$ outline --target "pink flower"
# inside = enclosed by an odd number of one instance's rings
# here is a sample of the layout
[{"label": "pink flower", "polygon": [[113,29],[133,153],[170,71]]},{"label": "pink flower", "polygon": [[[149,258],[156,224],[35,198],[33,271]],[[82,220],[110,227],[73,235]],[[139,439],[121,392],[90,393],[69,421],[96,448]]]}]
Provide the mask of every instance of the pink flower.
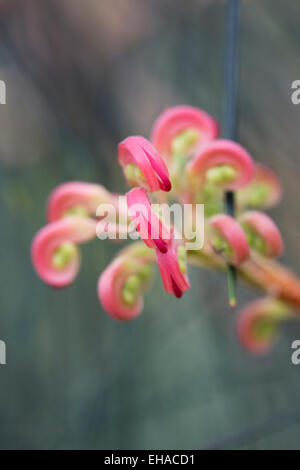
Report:
[{"label": "pink flower", "polygon": [[[167,161],[171,158],[172,153],[176,153],[177,147],[179,151],[189,156],[195,153],[203,143],[213,140],[218,137],[218,124],[212,117],[202,110],[191,106],[177,106],[168,109],[161,114],[154,123],[151,136],[151,141],[156,149],[165,157]],[[182,147],[182,136],[184,141]]]},{"label": "pink flower", "polygon": [[280,181],[275,172],[266,166],[259,163],[255,164],[255,171],[254,176],[250,183],[238,191],[237,192],[237,198],[238,206],[242,209],[245,207],[265,209],[271,208],[277,205],[281,199],[282,195],[282,189]]},{"label": "pink flower", "polygon": [[138,258],[130,251],[121,253],[103,272],[100,277],[98,283],[98,295],[101,302],[106,311],[116,320],[125,321],[131,320],[140,314],[143,308],[143,295],[151,283],[152,275],[151,263],[153,262],[153,258],[150,253],[144,253],[145,249],[140,248],[140,254]]},{"label": "pink flower", "polygon": [[130,216],[135,223],[137,231],[140,233],[141,237],[147,246],[151,248],[157,247],[159,251],[165,253],[168,249],[168,245],[170,237],[170,233],[164,226],[157,215],[152,208],[146,192],[144,188],[135,188],[127,193],[127,202]]},{"label": "pink flower", "polygon": [[49,197],[47,205],[47,218],[49,222],[52,222],[60,219],[68,215],[82,215],[96,217],[96,211],[98,206],[104,203],[117,205],[117,196],[110,193],[103,187],[100,185],[78,181],[64,183],[56,187]]},{"label": "pink flower", "polygon": [[256,354],[263,354],[268,352],[272,346],[276,337],[279,323],[289,318],[291,314],[289,308],[286,304],[271,297],[261,298],[246,305],[241,311],[238,318],[237,329],[238,336],[243,346],[249,351]]},{"label": "pink flower", "polygon": [[[34,238],[31,251],[34,268],[43,281],[54,287],[65,287],[73,281],[77,274],[80,262],[78,245],[94,238],[97,234],[99,238],[123,238],[123,234],[138,230],[141,240],[127,246],[102,273],[98,282],[98,296],[105,310],[114,318],[121,321],[131,320],[141,314],[145,294],[152,281],[153,263],[157,262],[165,291],[180,298],[190,287],[187,271],[187,261],[197,265],[217,269],[224,269],[225,262],[235,265],[238,274],[252,286],[258,287],[272,296],[249,304],[243,309],[238,321],[238,334],[244,346],[252,352],[265,352],[270,347],[277,325],[290,316],[292,307],[300,310],[300,280],[276,261],[266,258],[280,255],[284,247],[278,228],[266,214],[254,210],[245,212],[246,208],[270,208],[278,202],[282,193],[279,180],[272,170],[260,164],[254,165],[251,156],[242,146],[229,140],[218,140],[218,126],[214,119],[202,110],[188,106],[178,106],[167,110],[159,116],[154,125],[150,142],[141,136],[130,136],[118,145],[118,158],[128,183],[135,187],[126,194],[126,202],[120,205],[120,196],[112,193],[99,185],[82,182],[61,183],[50,195],[47,206],[48,225],[41,229]],[[164,220],[166,206],[153,205],[158,201],[167,203],[168,200],[191,204],[191,212],[182,214],[180,237],[169,220]],[[236,191],[238,221],[224,212],[224,194],[227,190]],[[208,239],[200,250],[200,244],[193,245],[199,230],[205,229]],[[203,227],[197,226],[198,202],[205,206]],[[234,285],[234,275],[230,282]]]},{"label": "pink flower", "polygon": [[171,230],[171,240],[166,253],[163,253],[156,248],[156,257],[162,280],[166,292],[173,294],[177,297],[180,298],[184,292],[190,288],[190,284],[186,272],[186,253],[183,240],[174,239],[174,229]]},{"label": "pink flower", "polygon": [[165,290],[169,293],[172,293],[179,298],[190,286],[186,273],[186,255],[183,240],[178,240],[174,238],[174,229],[167,230],[152,208],[144,188],[133,188],[127,195],[129,213],[135,222],[141,237],[148,247],[155,248],[156,257]]},{"label": "pink flower", "polygon": [[211,243],[215,251],[224,257],[231,263],[236,266],[239,265],[248,259],[250,254],[247,239],[242,229],[236,220],[230,216],[225,214],[219,214],[214,216],[210,219],[209,224],[212,230]]},{"label": "pink flower", "polygon": [[36,234],[32,243],[31,253],[33,265],[37,273],[44,282],[54,287],[62,288],[70,284],[75,278],[79,269],[80,259],[78,250],[76,245],[83,243],[95,238],[96,234],[96,222],[86,217],[78,216],[70,217],[48,224]]},{"label": "pink flower", "polygon": [[268,215],[258,211],[247,211],[242,214],[240,221],[247,235],[250,246],[258,251],[262,254],[270,258],[279,256],[283,250],[283,243],[281,235],[276,225]]},{"label": "pink flower", "polygon": [[254,172],[254,167],[252,159],[248,152],[238,144],[229,140],[216,140],[203,145],[195,157],[189,163],[187,169],[189,180],[193,190],[199,190],[204,184],[207,181],[228,190],[236,190],[246,185],[252,179]]},{"label": "pink flower", "polygon": [[161,190],[166,191],[170,191],[171,187],[171,183],[169,177],[168,170],[162,158],[149,141],[142,137],[138,136],[133,136],[127,138],[120,143],[118,147],[118,155],[119,161],[123,168],[125,176],[129,184],[143,186],[147,190],[151,192]]}]

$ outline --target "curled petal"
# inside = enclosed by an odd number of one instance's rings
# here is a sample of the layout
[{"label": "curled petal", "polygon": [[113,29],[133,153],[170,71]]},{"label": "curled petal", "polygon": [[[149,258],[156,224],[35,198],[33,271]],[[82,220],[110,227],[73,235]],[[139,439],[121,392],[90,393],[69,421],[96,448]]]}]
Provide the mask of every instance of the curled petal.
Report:
[{"label": "curled petal", "polygon": [[170,242],[167,253],[163,253],[156,248],[156,257],[162,280],[166,292],[173,294],[177,297],[180,298],[186,290],[190,289],[190,284],[186,272],[186,254],[183,241],[174,238],[174,230],[172,229]]},{"label": "curled petal", "polygon": [[146,192],[144,188],[134,188],[126,194],[127,200],[129,215],[135,223],[137,231],[139,232],[141,237],[147,246],[151,248],[157,247],[162,252],[166,252],[168,249],[168,245],[170,237],[170,233],[164,226],[157,215],[152,208]]},{"label": "curled petal", "polygon": [[132,136],[127,138],[118,145],[118,155],[119,161],[123,168],[125,176],[131,184],[145,187],[149,191],[158,191],[156,190],[170,191],[171,187],[171,183],[169,177],[168,170],[161,156],[148,140],[139,136]]},{"label": "curled petal", "polygon": [[279,256],[283,250],[283,241],[279,230],[276,225],[270,217],[262,212],[256,211],[246,211],[240,218],[241,223],[247,235],[248,241],[251,246],[262,254],[270,258]]},{"label": "curled petal", "polygon": [[252,179],[254,172],[254,165],[250,154],[242,147],[238,144],[232,141],[223,139],[225,140],[217,140],[203,145],[198,153],[189,163],[187,169],[187,174],[193,190],[199,190],[204,184],[208,180],[225,189],[231,190],[235,190],[244,186]]},{"label": "curled petal", "polygon": [[70,217],[48,224],[39,231],[34,238],[31,249],[31,253],[33,265],[37,273],[44,282],[54,287],[62,288],[71,283],[77,275],[80,263],[79,254],[76,245],[92,239],[96,236],[96,221],[86,217],[77,216],[75,217]]},{"label": "curled petal", "polygon": [[236,266],[242,263],[248,259],[250,254],[247,239],[242,229],[236,220],[227,214],[219,214],[212,217],[209,222],[212,234],[211,243],[215,251],[223,256],[231,263]]},{"label": "curled petal", "polygon": [[62,218],[67,215],[82,215],[95,217],[97,208],[99,205],[104,203],[116,205],[117,197],[113,195],[100,185],[83,182],[67,182],[56,187],[49,197],[47,205],[47,219],[49,222],[53,222]]},{"label": "curled petal", "polygon": [[[170,108],[164,111],[155,121],[151,136],[151,141],[157,149],[168,161],[174,153],[184,153],[184,155],[189,156],[194,153],[204,143],[217,138],[219,129],[217,123],[212,117],[202,110],[191,106],[182,105]],[[184,134],[187,131],[190,135],[186,135],[188,143],[182,146],[180,140],[182,141],[181,136],[185,137]],[[176,146],[176,140],[179,136],[179,145]]]},{"label": "curled petal", "polygon": [[260,354],[267,353],[271,348],[276,336],[279,323],[291,315],[290,311],[286,304],[270,297],[256,300],[246,305],[241,311],[238,318],[237,329],[238,336],[243,346],[249,351],[253,353]]},{"label": "curled petal", "polygon": [[254,176],[250,183],[237,192],[237,200],[239,208],[248,207],[253,208],[268,209],[273,207],[278,204],[282,196],[282,189],[280,181],[275,172],[266,166],[261,164],[256,164]]},{"label": "curled petal", "polygon": [[128,321],[138,316],[142,311],[144,303],[143,298],[143,294],[148,285],[149,275],[151,278],[150,265],[140,260],[137,260],[126,255],[121,255],[110,264],[101,275],[98,282],[98,295],[103,307],[114,319],[122,321]]}]

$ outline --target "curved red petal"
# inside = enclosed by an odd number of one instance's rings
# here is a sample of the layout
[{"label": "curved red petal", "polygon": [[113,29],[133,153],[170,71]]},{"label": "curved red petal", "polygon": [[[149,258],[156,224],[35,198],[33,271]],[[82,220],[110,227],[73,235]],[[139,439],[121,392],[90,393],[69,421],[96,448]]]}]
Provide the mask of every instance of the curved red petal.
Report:
[{"label": "curved red petal", "polygon": [[[239,190],[237,195],[238,203],[242,206],[255,207],[259,206],[259,208],[268,209],[273,207],[277,205],[280,201],[282,197],[282,186],[280,181],[276,173],[271,169],[265,165],[260,163],[256,163],[254,176],[250,183],[240,190]],[[259,187],[261,185],[266,186],[268,189],[265,199],[257,204],[252,202],[253,193],[256,194],[257,186]]]},{"label": "curved red petal", "polygon": [[183,274],[180,268],[178,258],[178,247],[183,244],[183,240],[178,240],[174,238],[174,231],[172,230],[171,234],[171,238],[167,253],[163,253],[156,249],[156,257],[159,269],[164,287],[167,292],[173,294],[178,298],[182,296],[184,292],[190,288],[190,284],[187,275]]},{"label": "curved red petal", "polygon": [[50,195],[48,199],[46,213],[47,211],[47,219],[49,222],[53,222],[62,218],[70,210],[78,206],[82,207],[87,210],[87,214],[95,217],[98,205],[102,203],[116,203],[116,197],[108,192],[105,188],[100,185],[90,183],[74,181],[75,182],[70,182],[64,183],[56,187]]},{"label": "curved red petal", "polygon": [[199,131],[199,138],[194,148],[196,151],[204,143],[217,138],[219,131],[219,127],[216,121],[208,114],[203,110],[190,106],[183,105],[170,108],[164,111],[157,119],[154,124],[151,135],[151,141],[160,153],[168,160],[171,156],[171,144],[173,139],[180,133],[190,128],[195,129]]},{"label": "curved red petal", "polygon": [[135,223],[137,229],[146,245],[151,248],[157,247],[160,251],[165,252],[167,251],[170,237],[169,231],[164,226],[152,208],[145,190],[144,188],[134,188],[126,194],[129,213],[129,215]]},{"label": "curved red petal", "polygon": [[31,249],[32,263],[37,273],[44,282],[54,287],[64,287],[71,283],[77,275],[79,267],[79,258],[77,254],[64,269],[56,269],[52,264],[52,258],[56,250],[65,242],[70,242],[76,244],[82,243],[88,241],[96,236],[96,222],[89,218],[76,216],[77,217],[69,217],[49,224],[42,228],[36,235],[33,240]]},{"label": "curved red petal", "polygon": [[204,184],[206,171],[211,168],[217,165],[224,164],[229,165],[236,169],[238,173],[238,177],[233,181],[223,186],[230,190],[235,190],[244,186],[250,182],[254,174],[254,165],[250,155],[242,146],[232,141],[223,139],[221,140],[216,140],[203,145],[197,155],[188,163],[187,172],[196,190]]},{"label": "curved red petal", "polygon": [[[270,351],[276,337],[276,327],[281,321],[290,317],[291,316],[291,312],[288,306],[283,304],[276,299],[271,297],[266,297],[248,303],[240,312],[237,323],[237,334],[243,346],[250,352],[257,354],[264,354]],[[269,322],[270,327],[273,323],[273,328],[266,334],[259,334],[259,327],[264,322]]]},{"label": "curved red petal", "polygon": [[254,211],[248,211],[242,214],[240,220],[242,224],[245,224],[253,228],[264,241],[266,242],[267,250],[266,256],[271,257],[277,257],[283,252],[284,246],[282,238],[280,232],[278,228],[272,219],[266,214],[262,212],[252,210]]},{"label": "curved red petal", "polygon": [[212,217],[209,221],[210,226],[220,232],[220,233],[230,245],[233,251],[234,257],[231,261],[235,266],[237,266],[249,258],[250,254],[248,243],[245,235],[242,229],[236,220],[230,216],[226,214],[219,214]]},{"label": "curved red petal", "polygon": [[124,269],[124,263],[127,259],[120,257],[114,260],[102,273],[98,282],[98,294],[100,301],[107,313],[115,319],[121,321],[128,321],[136,317],[141,313],[144,304],[142,295],[138,297],[136,303],[132,306],[126,305],[122,298],[122,288],[127,277],[128,273]]},{"label": "curved red petal", "polygon": [[159,190],[170,191],[171,187],[171,183],[169,177],[168,170],[162,158],[157,151],[148,140],[140,136],[131,136],[121,142],[118,147],[118,158],[124,170],[128,164],[133,164],[138,167],[146,179],[147,183],[144,187],[149,191],[155,191]]}]

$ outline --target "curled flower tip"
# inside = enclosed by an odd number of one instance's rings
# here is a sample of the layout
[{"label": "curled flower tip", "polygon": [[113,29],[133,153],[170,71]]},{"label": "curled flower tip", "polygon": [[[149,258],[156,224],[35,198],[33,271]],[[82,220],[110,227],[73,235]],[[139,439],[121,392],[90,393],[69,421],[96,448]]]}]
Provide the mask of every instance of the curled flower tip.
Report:
[{"label": "curled flower tip", "polygon": [[100,185],[83,182],[68,182],[62,184],[55,188],[48,198],[47,209],[47,219],[49,222],[53,222],[62,218],[70,215],[91,216],[96,217],[96,210],[99,205],[105,203],[115,204],[115,196],[111,194],[104,188]]},{"label": "curled flower tip", "polygon": [[256,164],[254,176],[250,183],[237,192],[237,203],[239,208],[248,207],[258,209],[268,209],[273,207],[278,204],[282,196],[282,189],[280,181],[275,172],[266,166],[261,164]]},{"label": "curled flower tip", "polygon": [[163,253],[156,248],[156,257],[164,288],[167,292],[173,294],[180,299],[184,292],[190,288],[190,284],[187,275],[187,258],[185,246],[183,241],[179,239],[175,239],[174,230],[172,228],[170,244],[166,253]]},{"label": "curled flower tip", "polygon": [[242,229],[236,220],[230,216],[225,214],[219,214],[214,216],[209,220],[210,232],[210,242],[214,251],[222,256],[234,266],[238,266],[249,258],[250,253],[248,243],[245,235]]},{"label": "curled flower tip", "polygon": [[150,248],[157,247],[159,251],[164,253],[167,252],[170,235],[169,231],[165,227],[151,206],[149,199],[144,188],[134,188],[126,194],[127,199],[128,209],[129,215],[134,222],[136,229],[145,243]]},{"label": "curled flower tip", "polygon": [[70,284],[75,278],[78,272],[80,263],[80,258],[78,249],[76,245],[92,239],[96,236],[96,221],[82,216],[73,216],[48,224],[37,233],[33,240],[31,250],[32,262],[35,269],[40,278],[46,283],[53,287],[61,288]]},{"label": "curled flower tip", "polygon": [[144,294],[151,282],[153,274],[153,270],[151,264],[138,260],[126,255],[121,255],[110,264],[101,275],[98,282],[98,296],[103,307],[114,319],[122,321],[127,321],[136,317],[141,313],[144,304],[143,299]]},{"label": "curled flower tip", "polygon": [[249,351],[253,353],[260,354],[266,353],[271,349],[277,334],[279,324],[283,321],[291,316],[291,311],[287,305],[271,297],[256,300],[246,305],[241,311],[238,318],[237,327],[238,336],[243,346]]},{"label": "curled flower tip", "polygon": [[247,151],[238,144],[229,140],[217,140],[203,145],[198,153],[189,163],[187,169],[187,174],[192,190],[197,191],[203,187],[205,183],[211,184],[224,189],[231,190],[235,190],[244,186],[252,179],[254,172],[254,165],[251,157]]},{"label": "curled flower tip", "polygon": [[240,217],[240,221],[248,240],[250,247],[267,257],[271,258],[279,256],[283,250],[283,241],[279,230],[271,218],[267,215],[258,211],[247,211]]},{"label": "curled flower tip", "polygon": [[161,156],[148,140],[139,136],[132,136],[127,138],[118,145],[118,159],[123,168],[124,174],[129,184],[133,186],[142,186],[147,190],[152,192],[157,190],[170,191],[171,187],[171,183],[169,177],[168,170]]},{"label": "curled flower tip", "polygon": [[152,131],[151,140],[155,148],[168,160],[177,155],[183,157],[189,157],[193,155],[202,144],[218,137],[218,125],[212,117],[202,110],[191,106],[182,105],[170,108],[163,112],[156,120]]}]

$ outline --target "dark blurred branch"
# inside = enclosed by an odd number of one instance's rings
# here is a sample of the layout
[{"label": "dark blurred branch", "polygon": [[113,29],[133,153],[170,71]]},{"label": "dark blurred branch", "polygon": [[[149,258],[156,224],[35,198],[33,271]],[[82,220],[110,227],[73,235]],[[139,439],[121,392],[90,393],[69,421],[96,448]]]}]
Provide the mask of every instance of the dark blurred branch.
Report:
[{"label": "dark blurred branch", "polygon": [[[238,105],[237,101],[238,79],[238,69],[239,15],[239,0],[228,0],[227,7],[227,48],[225,60],[225,108],[224,131],[225,138],[235,140],[237,127],[237,119]],[[227,265],[227,273],[229,296],[229,302],[231,306],[235,306],[236,300],[236,269],[230,264]],[[235,197],[233,191],[225,191],[225,210],[230,216],[234,217],[235,213]]]}]

